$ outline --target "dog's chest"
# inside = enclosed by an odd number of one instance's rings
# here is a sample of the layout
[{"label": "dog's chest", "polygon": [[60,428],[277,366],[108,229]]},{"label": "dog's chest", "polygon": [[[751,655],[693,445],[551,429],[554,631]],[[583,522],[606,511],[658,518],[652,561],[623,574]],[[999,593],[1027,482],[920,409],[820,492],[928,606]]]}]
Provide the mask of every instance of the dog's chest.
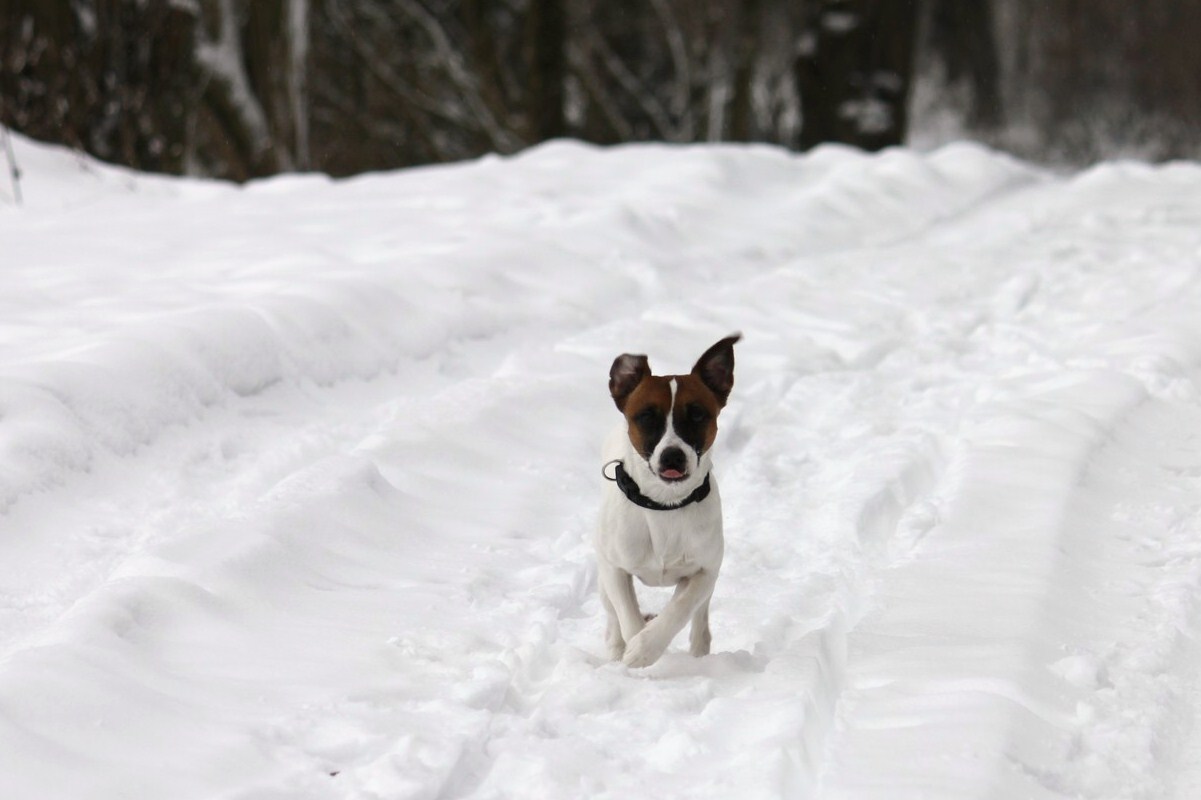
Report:
[{"label": "dog's chest", "polygon": [[623,525],[617,526],[617,552],[611,555],[613,562],[649,586],[669,586],[704,569],[716,569],[721,560],[721,541],[720,516],[715,517],[710,513],[697,513],[703,509],[691,508],[669,512],[631,513]]},{"label": "dog's chest", "polygon": [[651,586],[675,585],[682,578],[696,573],[700,568],[697,554],[677,526],[666,526],[650,525],[647,529],[647,538],[649,553],[644,563],[633,573],[644,583]]}]

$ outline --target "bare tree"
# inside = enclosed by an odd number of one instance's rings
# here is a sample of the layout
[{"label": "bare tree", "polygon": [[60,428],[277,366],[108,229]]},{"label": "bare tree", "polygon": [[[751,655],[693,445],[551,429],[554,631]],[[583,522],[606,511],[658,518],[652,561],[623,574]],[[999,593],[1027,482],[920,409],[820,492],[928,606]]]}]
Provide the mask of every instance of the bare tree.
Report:
[{"label": "bare tree", "polygon": [[202,26],[195,58],[204,78],[204,104],[198,108],[198,126],[207,139],[205,148],[196,148],[195,159],[212,161],[221,173],[242,179],[305,166],[308,156],[308,119],[306,105],[307,0],[256,0],[250,4],[231,0],[203,0],[201,7]]}]

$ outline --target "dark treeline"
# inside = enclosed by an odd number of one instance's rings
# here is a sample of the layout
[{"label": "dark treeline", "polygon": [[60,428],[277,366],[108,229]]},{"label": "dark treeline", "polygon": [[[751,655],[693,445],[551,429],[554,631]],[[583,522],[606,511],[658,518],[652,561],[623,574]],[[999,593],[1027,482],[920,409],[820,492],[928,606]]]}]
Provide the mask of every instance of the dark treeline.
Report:
[{"label": "dark treeline", "polygon": [[[935,108],[978,137],[1035,157],[1089,160],[1116,146],[1154,157],[1196,154],[1201,68],[1201,3],[1185,0],[718,0],[0,0],[0,122],[38,138],[66,143],[106,159],[145,169],[247,178],[298,168],[339,174],[511,152],[549,138],[569,136],[600,143],[651,140],[675,142],[762,141],[800,149],[835,140],[873,150],[904,142],[914,114]],[[911,103],[916,76],[921,102]]]}]

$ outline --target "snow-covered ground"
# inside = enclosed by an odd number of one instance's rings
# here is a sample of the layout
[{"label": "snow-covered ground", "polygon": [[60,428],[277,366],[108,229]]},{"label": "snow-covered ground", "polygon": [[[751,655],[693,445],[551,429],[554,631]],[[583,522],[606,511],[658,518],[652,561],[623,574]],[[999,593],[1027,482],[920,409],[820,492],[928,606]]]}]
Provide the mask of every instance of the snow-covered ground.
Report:
[{"label": "snow-covered ground", "polygon": [[[1201,777],[1201,166],[1115,163],[1059,178],[971,145],[869,156],[829,147],[801,157],[770,148],[634,146],[605,150],[558,142],[512,158],[337,181],[306,175],[235,186],[132,175],[17,138],[27,204],[17,209],[0,175],[0,798],[276,800],[446,798],[1198,798]],[[589,540],[600,497],[599,444],[618,416],[606,394],[608,364],[620,351],[647,352],[658,371],[683,371],[714,340],[741,329],[735,392],[722,418],[716,459],[726,513],[727,554],[713,603],[714,655],[693,660],[682,640],[646,671],[606,662]]]}]

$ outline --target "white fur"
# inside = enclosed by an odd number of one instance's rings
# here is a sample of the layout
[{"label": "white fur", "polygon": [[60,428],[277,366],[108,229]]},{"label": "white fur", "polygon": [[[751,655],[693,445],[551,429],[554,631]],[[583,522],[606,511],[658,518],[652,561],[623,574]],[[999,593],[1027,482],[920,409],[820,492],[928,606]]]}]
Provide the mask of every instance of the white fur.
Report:
[{"label": "white fur", "polygon": [[[606,642],[611,656],[634,668],[648,666],[658,659],[675,636],[691,621],[690,651],[695,657],[709,653],[710,641],[708,618],[709,603],[723,558],[724,547],[721,505],[716,479],[710,475],[711,491],[705,499],[676,510],[656,511],[635,505],[611,482],[606,482],[595,543],[601,599],[608,616]],[[712,467],[709,452],[697,458],[694,451],[681,441],[670,426],[663,439],[673,438],[691,456],[688,478],[671,484],[661,480],[630,442],[624,421],[607,439],[604,450],[604,462],[619,459],[645,495],[663,504],[677,503],[699,486]],[[661,613],[646,623],[640,610],[633,584],[634,577],[651,586],[676,586],[675,593]],[[664,445],[661,441],[650,459],[655,464]],[[672,380],[672,405],[675,399],[675,384]]]}]

